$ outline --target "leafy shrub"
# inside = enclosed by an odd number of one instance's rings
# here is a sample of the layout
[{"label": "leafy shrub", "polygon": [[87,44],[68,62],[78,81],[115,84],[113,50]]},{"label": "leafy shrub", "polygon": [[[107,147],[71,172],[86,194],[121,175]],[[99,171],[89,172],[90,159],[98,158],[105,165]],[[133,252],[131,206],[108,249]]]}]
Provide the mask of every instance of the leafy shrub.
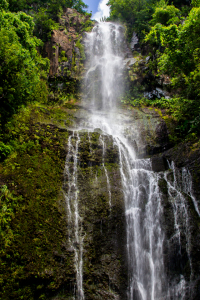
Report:
[{"label": "leafy shrub", "polygon": [[162,4],[161,2],[161,6],[157,7],[156,8],[154,14],[152,15],[152,19],[149,24],[156,25],[157,23],[161,23],[161,24],[166,26],[170,24],[179,23],[180,23],[180,19],[179,18],[181,14],[180,13],[179,9],[172,5],[166,5],[165,0]]},{"label": "leafy shrub", "polygon": [[7,155],[9,155],[12,149],[11,148],[9,145],[5,145],[4,143],[0,141],[0,161],[4,159]]},{"label": "leafy shrub", "polygon": [[52,20],[50,14],[49,14],[47,9],[43,8],[40,8],[38,12],[39,13],[36,13],[34,17],[35,21],[35,28],[34,32],[37,37],[41,38],[44,42],[48,40],[51,36],[51,34],[52,30],[56,30],[59,29],[59,24]]},{"label": "leafy shrub", "polygon": [[49,59],[43,59],[38,53],[37,48],[43,43],[35,37],[33,37],[33,31],[34,25],[33,18],[22,12],[16,14],[10,12],[0,11],[0,91],[0,99],[1,97],[0,109],[1,113],[0,118],[0,123],[5,124],[12,115],[17,111],[19,107],[25,104],[29,101],[33,101],[41,99],[43,97],[47,97],[47,88],[44,80],[46,77],[49,66]]}]

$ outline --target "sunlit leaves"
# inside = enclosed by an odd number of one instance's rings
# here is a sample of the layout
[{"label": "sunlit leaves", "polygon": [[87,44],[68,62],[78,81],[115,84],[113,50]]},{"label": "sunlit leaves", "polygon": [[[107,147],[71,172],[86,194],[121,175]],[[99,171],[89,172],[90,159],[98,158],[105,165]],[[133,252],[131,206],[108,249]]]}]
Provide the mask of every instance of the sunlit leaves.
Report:
[{"label": "sunlit leaves", "polygon": [[12,220],[14,217],[14,212],[16,205],[16,200],[17,200],[8,189],[6,185],[4,185],[0,187],[0,230],[1,250],[2,252],[2,245],[4,249],[4,247],[8,247],[12,241],[13,237],[13,230],[11,224]]},{"label": "sunlit leaves", "polygon": [[[38,88],[44,97],[47,91],[46,88],[41,80],[41,73],[48,70],[49,64],[48,59],[44,59],[37,53],[37,47],[43,42],[32,36],[34,25],[32,17],[29,16],[22,12],[16,14],[8,12],[2,11],[0,13],[0,89],[1,93],[0,96],[1,122],[5,123],[8,117],[12,115],[21,105],[33,100],[37,99]],[[41,88],[44,92],[42,93]]]},{"label": "sunlit leaves", "polygon": [[35,29],[34,31],[36,36],[40,38],[44,41],[48,40],[51,36],[52,29],[53,30],[55,30],[59,28],[59,24],[52,20],[49,14],[48,13],[47,9],[44,8],[40,8],[37,14],[35,14]]},{"label": "sunlit leaves", "polygon": [[158,59],[158,70],[163,73],[169,74],[172,78],[172,82],[176,85],[184,87],[185,85],[185,91],[187,92],[187,96],[196,97],[199,93],[200,89],[195,81],[199,83],[199,59],[200,37],[200,8],[193,8],[190,12],[188,16],[183,23],[178,25],[174,24],[168,26],[157,24],[151,28],[150,33],[146,36],[146,41],[151,43],[152,45],[154,44],[161,45],[164,50],[160,55]]},{"label": "sunlit leaves", "polygon": [[6,0],[1,0],[0,3],[0,10],[7,10],[8,8],[8,1]]},{"label": "sunlit leaves", "polygon": [[154,14],[153,13],[152,19],[150,23],[155,26],[158,22],[159,23],[166,26],[172,24],[179,24],[180,22],[180,11],[172,5],[167,5],[163,7],[156,7]]},{"label": "sunlit leaves", "polygon": [[143,30],[148,31],[149,25],[148,27],[148,22],[150,19],[152,11],[152,7],[151,5],[152,1],[140,0],[109,0],[108,4],[110,5],[110,19],[113,20],[118,20],[122,22],[125,22],[128,28],[128,34],[130,38],[134,30],[135,31],[141,36],[143,36]]}]

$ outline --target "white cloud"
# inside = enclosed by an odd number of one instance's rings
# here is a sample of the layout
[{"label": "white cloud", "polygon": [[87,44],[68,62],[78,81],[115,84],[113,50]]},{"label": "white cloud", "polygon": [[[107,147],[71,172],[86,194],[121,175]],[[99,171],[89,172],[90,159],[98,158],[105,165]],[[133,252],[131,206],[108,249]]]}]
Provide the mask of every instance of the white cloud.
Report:
[{"label": "white cloud", "polygon": [[98,11],[95,13],[93,18],[98,21],[101,21],[99,20],[103,17],[108,17],[110,14],[110,10],[109,6],[105,5],[107,4],[109,0],[101,0],[98,6]]}]

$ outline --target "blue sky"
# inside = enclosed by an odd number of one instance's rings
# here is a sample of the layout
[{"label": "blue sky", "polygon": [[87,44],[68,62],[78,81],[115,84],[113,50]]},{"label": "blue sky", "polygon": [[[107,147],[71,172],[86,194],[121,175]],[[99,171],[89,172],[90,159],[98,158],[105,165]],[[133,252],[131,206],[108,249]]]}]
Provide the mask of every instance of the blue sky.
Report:
[{"label": "blue sky", "polygon": [[98,8],[98,5],[100,1],[98,0],[83,0],[83,2],[89,6],[88,8],[88,12],[92,11],[93,15],[97,12]]},{"label": "blue sky", "polygon": [[88,12],[92,11],[92,18],[96,19],[97,20],[101,20],[99,19],[105,16],[108,17],[109,15],[109,9],[107,5],[105,4],[109,1],[107,0],[83,0],[83,2],[89,6],[88,8]]}]

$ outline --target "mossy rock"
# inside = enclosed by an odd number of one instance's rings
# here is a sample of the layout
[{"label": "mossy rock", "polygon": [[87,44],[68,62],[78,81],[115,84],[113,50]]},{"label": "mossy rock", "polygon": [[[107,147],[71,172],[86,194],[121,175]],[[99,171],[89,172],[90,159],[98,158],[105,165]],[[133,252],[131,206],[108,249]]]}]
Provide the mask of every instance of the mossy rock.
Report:
[{"label": "mossy rock", "polygon": [[[71,285],[75,280],[75,272],[73,262],[73,253],[68,251],[66,239],[66,215],[63,204],[62,197],[63,172],[66,154],[65,149],[65,144],[68,138],[68,132],[59,121],[61,114],[61,110],[57,109],[38,107],[34,105],[28,108],[17,115],[7,127],[7,137],[12,137],[12,144],[13,152],[0,166],[1,171],[0,182],[7,185],[16,200],[13,209],[12,217],[9,221],[9,229],[12,234],[12,240],[7,244],[6,237],[1,243],[1,249],[0,253],[1,267],[0,271],[2,275],[0,298],[5,299],[46,299],[58,293],[59,290],[64,289],[73,295],[73,291],[71,291]],[[67,116],[66,112],[62,112],[67,120]],[[3,227],[3,232],[7,233],[6,228]]]},{"label": "mossy rock", "polygon": [[[8,237],[8,229],[4,229],[5,240],[2,242],[0,255],[2,276],[0,297],[5,300],[10,299],[73,299],[76,286],[76,272],[74,264],[74,252],[69,242],[68,235],[68,222],[63,195],[63,174],[68,147],[68,137],[74,133],[67,130],[66,125],[73,121],[73,114],[74,106],[58,107],[30,105],[26,110],[22,110],[7,127],[7,138],[12,138],[13,151],[0,166],[1,173],[0,180],[1,184],[7,185],[15,200],[12,216],[9,222],[9,242],[5,242]],[[117,295],[125,300],[127,279],[124,204],[119,167],[118,152],[110,136],[103,136],[96,132],[89,133],[84,131],[79,133],[80,139],[78,161],[78,178],[80,215],[82,219],[83,232],[85,236],[83,250],[83,278],[85,297],[89,299],[98,299],[102,297],[106,299],[113,299]],[[109,198],[108,185],[105,168],[110,181],[111,202]],[[103,158],[103,146],[99,139],[104,138],[105,152]]]}]

